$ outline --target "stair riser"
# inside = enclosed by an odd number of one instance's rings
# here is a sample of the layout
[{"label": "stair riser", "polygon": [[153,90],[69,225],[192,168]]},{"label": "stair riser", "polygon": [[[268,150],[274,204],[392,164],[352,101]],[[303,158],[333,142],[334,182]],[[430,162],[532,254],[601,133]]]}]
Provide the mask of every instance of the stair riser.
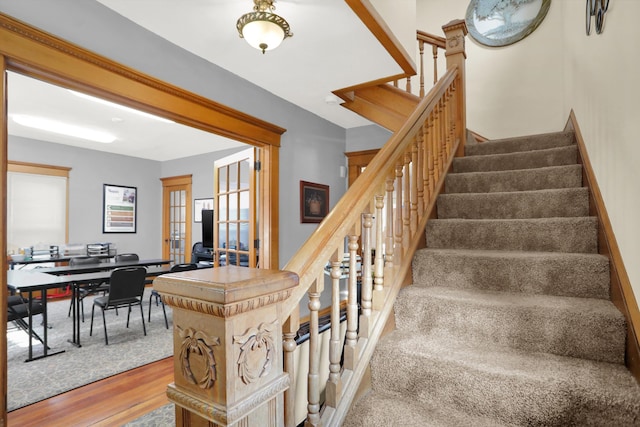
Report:
[{"label": "stair riser", "polygon": [[427,247],[432,248],[473,249],[526,251],[549,251],[583,253],[597,253],[597,222],[594,216],[584,218],[556,218],[532,220],[432,220],[427,223],[426,231]]},{"label": "stair riser", "polygon": [[576,188],[574,189],[552,190],[525,192],[493,193],[469,194],[444,194],[439,196],[437,202],[438,218],[491,219],[540,218],[589,216],[588,188]]},{"label": "stair riser", "polygon": [[569,132],[565,133],[554,133],[528,136],[489,141],[478,144],[470,144],[466,146],[465,153],[466,156],[479,155],[498,154],[537,150],[567,146],[571,145],[575,143],[574,133]]},{"label": "stair riser", "polygon": [[576,297],[609,299],[609,263],[605,257],[595,256],[568,256],[561,254],[555,255],[526,257],[508,254],[502,255],[485,255],[480,253],[472,255],[426,250],[417,251],[413,261],[413,286],[439,286],[466,289],[472,289]]},{"label": "stair riser", "polygon": [[578,165],[568,165],[564,166],[535,169],[527,169],[511,171],[451,173],[446,176],[445,187],[447,193],[477,193],[537,190],[559,188],[581,187],[582,183],[582,167]]},{"label": "stair riser", "polygon": [[534,352],[543,352],[560,355],[614,363],[624,363],[625,329],[625,321],[621,315],[609,312],[593,313],[583,313],[578,308],[568,305],[564,307],[545,307],[521,305],[487,305],[471,300],[458,300],[437,298],[432,295],[423,295],[419,292],[404,292],[396,302],[396,328],[404,330],[435,334],[439,336],[455,336],[460,340],[480,346],[499,346]]},{"label": "stair riser", "polygon": [[456,173],[471,172],[515,170],[554,166],[576,164],[577,160],[577,150],[575,146],[569,146],[567,147],[518,153],[480,156],[459,157],[454,159],[453,164],[453,171]]},{"label": "stair riser", "polygon": [[385,348],[386,356],[379,358],[380,352],[374,355],[371,365],[373,387],[390,389],[409,398],[427,402],[438,401],[456,405],[457,410],[494,419],[509,425],[532,426],[628,426],[637,425],[637,420],[606,399],[598,399],[593,391],[581,389],[574,384],[531,376],[514,375],[497,367],[484,370],[464,361],[455,361],[406,353],[399,349]]}]

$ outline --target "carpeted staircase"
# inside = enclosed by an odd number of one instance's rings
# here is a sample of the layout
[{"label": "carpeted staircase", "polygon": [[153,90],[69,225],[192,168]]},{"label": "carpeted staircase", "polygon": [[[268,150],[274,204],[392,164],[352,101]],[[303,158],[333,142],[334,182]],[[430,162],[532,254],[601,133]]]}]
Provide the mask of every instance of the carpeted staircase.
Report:
[{"label": "carpeted staircase", "polygon": [[381,339],[371,362],[372,389],[353,406],[343,426],[640,426],[640,388],[624,364],[626,328],[624,317],[609,300],[609,260],[597,254],[597,218],[588,216],[588,190],[582,187],[582,169],[578,163],[574,134],[564,132],[492,141],[467,146],[466,157],[454,159],[453,172],[446,178],[446,192],[437,201],[438,218],[427,223],[427,248],[417,252],[413,262],[413,285],[402,289],[395,306],[396,330]]}]

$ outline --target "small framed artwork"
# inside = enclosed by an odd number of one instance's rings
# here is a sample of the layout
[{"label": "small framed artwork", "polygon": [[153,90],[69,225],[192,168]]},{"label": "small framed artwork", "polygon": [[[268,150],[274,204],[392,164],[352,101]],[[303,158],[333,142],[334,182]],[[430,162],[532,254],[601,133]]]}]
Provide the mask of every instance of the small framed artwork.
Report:
[{"label": "small framed artwork", "polygon": [[105,184],[103,186],[103,233],[136,233],[137,211],[137,188],[133,187]]},{"label": "small framed artwork", "polygon": [[200,199],[194,199],[194,222],[198,223],[202,222],[202,210],[213,210],[213,198],[202,198]]},{"label": "small framed artwork", "polygon": [[320,223],[324,217],[328,214],[329,208],[329,186],[320,184],[303,181],[300,181],[300,209],[301,223]]}]

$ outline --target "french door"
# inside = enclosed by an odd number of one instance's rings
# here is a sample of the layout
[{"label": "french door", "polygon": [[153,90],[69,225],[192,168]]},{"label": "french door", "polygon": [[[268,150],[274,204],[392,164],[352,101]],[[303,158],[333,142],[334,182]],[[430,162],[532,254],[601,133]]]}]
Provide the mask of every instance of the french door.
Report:
[{"label": "french door", "polygon": [[250,148],[216,161],[214,165],[214,189],[215,193],[214,230],[215,265],[233,265],[247,267],[256,267],[259,262],[258,256],[259,246],[256,236],[258,225],[256,219],[256,198],[258,193],[256,175],[258,162],[256,160],[258,148]]},{"label": "french door", "polygon": [[171,259],[173,264],[177,264],[190,262],[191,256],[191,223],[192,219],[191,200],[191,191],[192,175],[179,176],[166,178],[161,178],[163,185],[163,208],[162,255],[164,259]]}]

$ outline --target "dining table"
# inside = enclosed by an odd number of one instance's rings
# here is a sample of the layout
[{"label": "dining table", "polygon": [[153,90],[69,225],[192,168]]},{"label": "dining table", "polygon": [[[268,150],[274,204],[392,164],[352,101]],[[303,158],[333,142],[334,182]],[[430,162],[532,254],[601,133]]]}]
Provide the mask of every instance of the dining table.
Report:
[{"label": "dining table", "polygon": [[29,337],[27,362],[62,353],[63,349],[56,350],[49,348],[47,338],[47,297],[42,297],[43,337],[43,350],[41,355],[34,355],[33,348],[33,322],[32,309],[35,293],[39,292],[44,296],[49,289],[53,289],[70,286],[72,291],[73,333],[69,342],[76,346],[81,348],[80,333],[80,314],[78,302],[79,288],[91,283],[108,281],[113,270],[117,268],[135,266],[143,266],[147,268],[147,277],[153,277],[170,272],[171,259],[145,259],[145,260],[121,262],[107,262],[94,265],[63,266],[24,270],[7,270],[7,286],[12,293],[18,292],[27,296]]}]

